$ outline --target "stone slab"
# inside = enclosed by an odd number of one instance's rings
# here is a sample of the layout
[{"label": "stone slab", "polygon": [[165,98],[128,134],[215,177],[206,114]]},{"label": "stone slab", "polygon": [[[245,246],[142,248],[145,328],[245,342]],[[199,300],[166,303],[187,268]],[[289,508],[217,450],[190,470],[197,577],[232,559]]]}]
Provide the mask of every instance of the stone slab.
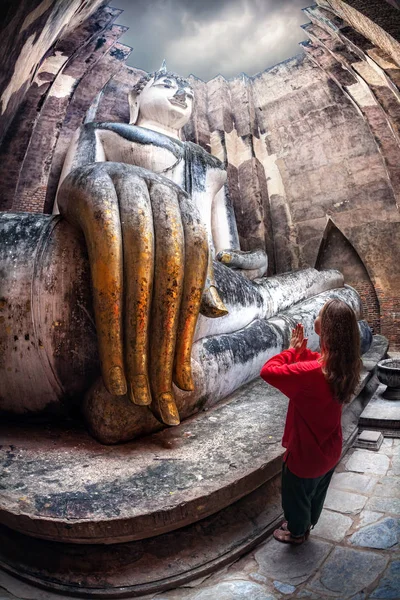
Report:
[{"label": "stone slab", "polygon": [[216,512],[252,491],[280,471],[283,452],[281,442],[288,400],[283,394],[258,379],[237,391],[230,399],[210,410],[190,418],[177,427],[171,428],[127,444],[116,446],[102,446],[74,423],[9,425],[0,424],[0,468],[2,472],[0,510],[0,523],[30,535],[64,542],[85,543],[114,543],[154,536],[189,524]]},{"label": "stone slab", "polygon": [[352,545],[378,549],[388,549],[398,544],[400,536],[400,520],[389,517],[375,523],[364,527],[355,533],[350,538],[350,542]]},{"label": "stone slab", "polygon": [[275,600],[275,597],[268,593],[261,585],[247,581],[231,581],[229,582],[223,582],[202,590],[193,596],[193,600],[249,600],[250,598],[253,600]]},{"label": "stone slab", "polygon": [[375,393],[366,407],[361,414],[359,422],[360,427],[381,427],[384,429],[400,429],[400,402],[385,400],[382,395],[386,388],[386,385],[380,384]]},{"label": "stone slab", "polygon": [[342,514],[323,509],[319,520],[312,533],[328,540],[338,542],[342,541],[346,533],[351,527],[353,522],[351,518]]},{"label": "stone slab", "polygon": [[393,443],[393,439],[388,437],[384,437],[384,438],[380,451],[384,453],[389,456],[393,456],[393,454],[395,450]]},{"label": "stone slab", "polygon": [[380,449],[384,439],[383,434],[379,431],[365,430],[360,433],[354,444],[355,447],[360,448],[376,451]]},{"label": "stone slab", "polygon": [[341,473],[334,473],[331,482],[331,487],[354,492],[362,494],[371,492],[375,485],[376,485],[377,479],[373,477],[359,473],[347,472],[343,472]]},{"label": "stone slab", "polygon": [[388,561],[386,557],[374,552],[362,551],[338,546],[333,551],[312,583],[311,587],[321,593],[340,593],[341,597],[348,597],[361,591],[373,582],[385,569]]},{"label": "stone slab", "polygon": [[281,593],[285,595],[291,595],[291,597],[296,590],[296,587],[288,584],[283,583],[278,581],[274,581],[273,584],[276,589]]},{"label": "stone slab", "polygon": [[296,586],[306,581],[316,569],[318,569],[332,548],[331,544],[310,538],[307,543],[297,547],[288,545],[282,544],[273,539],[268,542],[254,553],[255,559],[259,566],[259,573],[267,577],[270,577],[283,583]]},{"label": "stone slab", "polygon": [[327,494],[324,506],[328,509],[342,513],[354,515],[359,513],[361,511],[368,499],[367,497],[362,495],[335,489],[336,488],[329,488]]},{"label": "stone slab", "polygon": [[356,526],[357,530],[358,529],[365,526],[380,520],[381,519],[385,516],[383,512],[377,512],[366,509],[364,509],[360,514],[358,518],[358,523]]},{"label": "stone slab", "polygon": [[358,441],[362,441],[366,442],[377,443],[382,437],[382,441],[383,441],[383,437],[381,433],[377,431],[366,430],[362,430],[358,437]]},{"label": "stone slab", "polygon": [[386,477],[379,481],[374,491],[374,496],[384,497],[391,498],[400,498],[400,477],[393,476],[395,477]]},{"label": "stone slab", "polygon": [[376,454],[373,452],[366,450],[357,450],[347,459],[345,467],[346,471],[351,471],[369,474],[384,475],[386,474],[390,464],[389,458],[385,455],[381,454]]},{"label": "stone slab", "polygon": [[371,593],[370,598],[374,599],[391,600],[398,600],[400,597],[400,561],[396,560],[391,563],[384,576],[380,581],[377,588]]},{"label": "stone slab", "polygon": [[396,453],[394,457],[393,455],[391,466],[391,475],[393,475],[400,476],[400,462],[399,449],[398,447],[394,449]]},{"label": "stone slab", "polygon": [[400,515],[400,499],[396,498],[372,497],[368,501],[365,508],[371,511],[377,511],[391,514],[396,515]]}]

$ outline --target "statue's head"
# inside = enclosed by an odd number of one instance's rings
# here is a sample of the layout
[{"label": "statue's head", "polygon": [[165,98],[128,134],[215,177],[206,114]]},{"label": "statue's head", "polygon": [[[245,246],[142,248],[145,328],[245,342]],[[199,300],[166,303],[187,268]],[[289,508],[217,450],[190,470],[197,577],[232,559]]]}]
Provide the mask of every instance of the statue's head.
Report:
[{"label": "statue's head", "polygon": [[139,80],[133,88],[129,96],[130,112],[130,123],[134,124],[144,120],[151,121],[173,129],[180,130],[189,120],[192,112],[194,96],[192,88],[187,80],[167,70],[165,60],[159,71],[146,75]]}]

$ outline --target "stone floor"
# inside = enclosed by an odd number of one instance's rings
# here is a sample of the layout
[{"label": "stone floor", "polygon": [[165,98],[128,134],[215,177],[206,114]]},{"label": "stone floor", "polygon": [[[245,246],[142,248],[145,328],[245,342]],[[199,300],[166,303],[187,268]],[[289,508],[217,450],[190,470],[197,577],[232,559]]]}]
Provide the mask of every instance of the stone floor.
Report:
[{"label": "stone floor", "polygon": [[[371,599],[385,599],[400,600],[400,439],[385,438],[379,452],[352,448],[340,463],[332,480],[320,521],[307,542],[299,547],[286,546],[270,538],[235,563],[208,577],[178,589],[141,598],[145,600],[273,600],[288,598],[303,598],[311,600],[342,599],[362,600]],[[14,596],[0,587],[0,599],[17,599],[53,600],[62,597],[32,589],[29,585],[15,582],[11,588],[3,573],[0,577],[0,583],[13,590]]]}]

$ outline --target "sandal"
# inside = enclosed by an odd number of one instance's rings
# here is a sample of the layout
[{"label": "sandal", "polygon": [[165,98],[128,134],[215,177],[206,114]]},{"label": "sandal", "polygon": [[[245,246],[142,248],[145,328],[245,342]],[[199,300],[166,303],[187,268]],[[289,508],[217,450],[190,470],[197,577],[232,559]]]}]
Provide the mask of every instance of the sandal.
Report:
[{"label": "sandal", "polygon": [[[304,535],[300,538],[292,538],[295,540],[302,539],[304,536],[304,540],[302,541],[307,541],[310,535],[310,528],[308,528]],[[288,522],[286,521],[284,521],[281,525],[279,529],[285,532],[289,532],[290,533],[288,530]],[[285,542],[288,543],[297,543],[295,542]],[[276,540],[278,538],[274,536]],[[284,541],[280,539],[279,539],[279,541]]]},{"label": "sandal", "polygon": [[306,535],[304,535],[300,537],[293,537],[291,533],[287,530],[280,529],[276,529],[273,533],[273,537],[278,541],[289,544],[298,545],[302,544],[307,540]]}]

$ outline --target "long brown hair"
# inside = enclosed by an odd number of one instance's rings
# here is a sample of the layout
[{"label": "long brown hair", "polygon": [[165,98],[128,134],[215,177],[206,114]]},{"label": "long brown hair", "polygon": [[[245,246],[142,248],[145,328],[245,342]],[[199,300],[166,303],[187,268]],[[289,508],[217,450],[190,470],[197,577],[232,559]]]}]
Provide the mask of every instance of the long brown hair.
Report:
[{"label": "long brown hair", "polygon": [[360,356],[360,336],[356,316],[352,308],[342,300],[336,298],[328,301],[324,306],[320,314],[321,320],[321,348],[324,365],[323,372],[335,399],[342,404],[350,402],[351,398],[354,393],[359,382],[362,362]]}]

